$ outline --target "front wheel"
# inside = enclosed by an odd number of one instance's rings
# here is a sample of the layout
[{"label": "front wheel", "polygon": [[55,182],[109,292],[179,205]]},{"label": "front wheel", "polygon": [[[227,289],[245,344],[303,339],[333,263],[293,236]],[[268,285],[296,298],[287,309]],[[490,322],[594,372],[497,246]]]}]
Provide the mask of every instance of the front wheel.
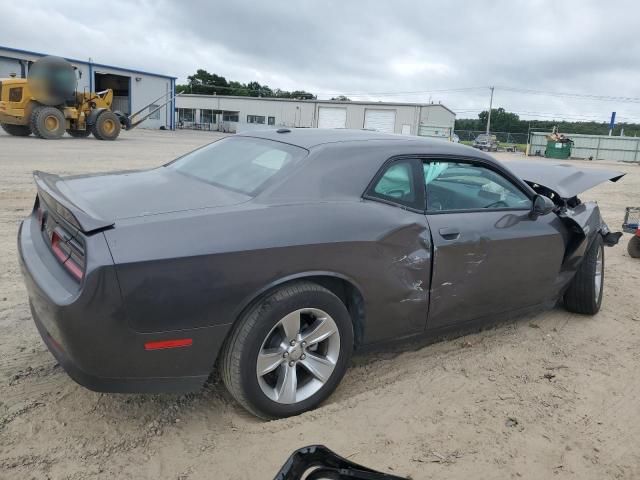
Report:
[{"label": "front wheel", "polygon": [[91,132],[93,133],[94,137],[100,140],[115,140],[119,135],[121,128],[120,120],[113,112],[104,110],[97,117],[94,124],[91,127]]},{"label": "front wheel", "polygon": [[601,235],[597,234],[596,238],[589,248],[577,272],[571,282],[564,296],[564,304],[566,309],[575,313],[594,315],[600,310],[603,295],[604,277],[604,244]]},{"label": "front wheel", "polygon": [[314,283],[308,282],[296,282],[274,292],[252,308],[241,318],[226,343],[221,358],[221,376],[228,390],[241,405],[257,416],[268,419],[292,416],[314,408],[328,397],[336,388],[348,367],[353,347],[353,330],[350,316],[343,302],[330,291]]}]

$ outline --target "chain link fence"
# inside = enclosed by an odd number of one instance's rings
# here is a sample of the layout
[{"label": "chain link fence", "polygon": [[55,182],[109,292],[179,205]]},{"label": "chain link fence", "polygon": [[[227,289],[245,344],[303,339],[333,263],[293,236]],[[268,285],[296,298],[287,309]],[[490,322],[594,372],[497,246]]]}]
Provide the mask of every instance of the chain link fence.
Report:
[{"label": "chain link fence", "polygon": [[[496,132],[492,131],[491,134],[496,136],[497,140],[502,144],[526,145],[528,137],[527,133]],[[484,131],[461,130],[455,130],[454,132],[459,138],[460,142],[472,142],[478,135],[487,133]]]}]

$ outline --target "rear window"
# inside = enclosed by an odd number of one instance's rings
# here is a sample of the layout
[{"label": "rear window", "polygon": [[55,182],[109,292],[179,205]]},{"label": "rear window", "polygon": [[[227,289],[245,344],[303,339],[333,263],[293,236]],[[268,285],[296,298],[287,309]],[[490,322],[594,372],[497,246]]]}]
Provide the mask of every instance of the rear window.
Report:
[{"label": "rear window", "polygon": [[187,175],[217,186],[251,195],[255,194],[307,155],[307,150],[295,146],[273,141],[247,137],[228,137],[190,153],[171,163],[167,167]]}]

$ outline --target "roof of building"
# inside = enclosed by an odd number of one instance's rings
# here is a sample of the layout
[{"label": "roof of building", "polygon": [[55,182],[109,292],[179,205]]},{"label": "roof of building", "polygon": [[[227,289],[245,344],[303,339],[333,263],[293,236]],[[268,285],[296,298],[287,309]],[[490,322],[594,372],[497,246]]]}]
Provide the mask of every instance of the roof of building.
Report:
[{"label": "roof of building", "polygon": [[[177,79],[177,77],[163,74],[149,72],[140,70],[114,66],[105,64],[91,62],[86,60],[81,60],[67,57],[63,57],[70,62],[89,65],[100,68],[107,68],[120,71],[153,76],[172,79]],[[48,54],[4,46],[0,45],[0,50],[4,50],[15,53],[39,56],[47,56]]]},{"label": "roof of building", "polygon": [[455,115],[455,112],[441,103],[417,103],[395,102],[367,101],[349,101],[327,100],[309,99],[311,100],[285,98],[263,97],[236,96],[226,95],[214,95],[192,94],[183,93],[179,96],[186,97],[194,97],[213,98],[230,99],[253,100],[285,102],[293,102],[316,103],[338,105],[348,105],[352,104],[359,105],[399,106],[420,107],[441,107]]}]

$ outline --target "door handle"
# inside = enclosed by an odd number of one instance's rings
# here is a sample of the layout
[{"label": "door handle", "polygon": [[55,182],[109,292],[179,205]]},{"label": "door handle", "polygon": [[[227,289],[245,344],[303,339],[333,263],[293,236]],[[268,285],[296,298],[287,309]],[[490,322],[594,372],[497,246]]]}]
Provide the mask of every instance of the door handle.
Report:
[{"label": "door handle", "polygon": [[460,230],[454,227],[444,227],[446,228],[441,228],[439,229],[439,233],[444,239],[449,240],[453,240],[457,239],[460,235]]}]

